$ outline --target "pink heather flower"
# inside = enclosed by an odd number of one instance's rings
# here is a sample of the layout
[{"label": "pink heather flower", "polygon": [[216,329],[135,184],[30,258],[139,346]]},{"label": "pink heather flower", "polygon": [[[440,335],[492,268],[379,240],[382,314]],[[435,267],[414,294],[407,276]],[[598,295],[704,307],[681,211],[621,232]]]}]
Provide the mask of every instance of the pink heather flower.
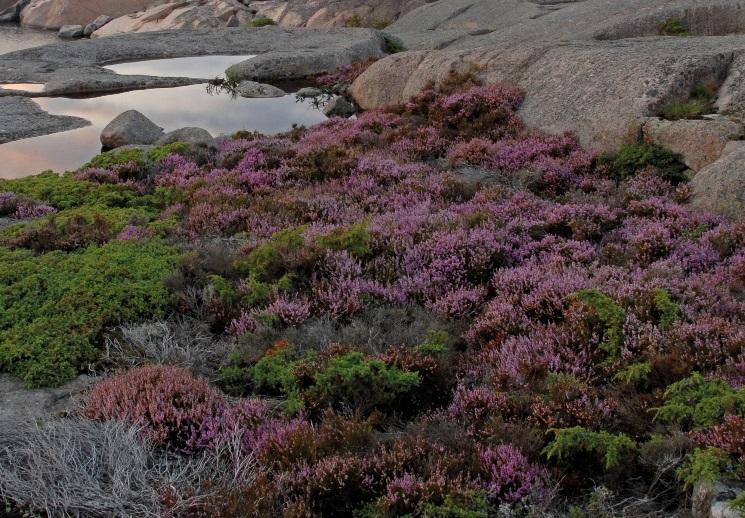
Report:
[{"label": "pink heather flower", "polygon": [[494,447],[487,447],[480,450],[479,461],[485,475],[482,481],[483,487],[493,498],[512,504],[536,498],[540,499],[545,493],[544,480],[546,476],[545,472],[539,467],[530,463],[520,450],[511,445],[501,445]]},{"label": "pink heather flower", "polygon": [[307,299],[303,298],[291,299],[283,295],[279,295],[263,312],[265,315],[278,317],[281,322],[285,325],[291,326],[295,326],[299,325],[308,319],[311,314],[310,304]]},{"label": "pink heather flower", "polygon": [[117,240],[124,241],[128,241],[139,240],[144,238],[148,236],[148,231],[144,227],[132,225],[127,225],[120,231],[116,238]]},{"label": "pink heather flower", "polygon": [[231,335],[239,337],[249,332],[252,332],[256,330],[258,325],[252,313],[248,311],[243,310],[238,318],[232,320],[228,326],[227,331]]}]

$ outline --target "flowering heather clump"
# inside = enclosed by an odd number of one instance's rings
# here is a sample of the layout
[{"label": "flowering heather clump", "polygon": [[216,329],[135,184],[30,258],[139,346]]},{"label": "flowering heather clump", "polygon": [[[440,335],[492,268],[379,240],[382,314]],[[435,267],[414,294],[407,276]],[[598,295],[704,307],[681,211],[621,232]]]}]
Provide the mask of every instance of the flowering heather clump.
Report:
[{"label": "flowering heather clump", "polygon": [[0,217],[5,216],[20,219],[28,219],[39,218],[57,212],[57,210],[47,204],[18,196],[14,193],[10,192],[0,192]]},{"label": "flowering heather clump", "polygon": [[157,444],[171,446],[177,449],[188,449],[193,435],[198,433],[206,420],[215,418],[224,403],[222,396],[209,385],[207,379],[195,377],[185,370],[174,366],[163,366],[149,365],[128,371],[98,384],[91,390],[84,412],[87,418],[103,421],[119,420],[142,426],[143,436]]}]

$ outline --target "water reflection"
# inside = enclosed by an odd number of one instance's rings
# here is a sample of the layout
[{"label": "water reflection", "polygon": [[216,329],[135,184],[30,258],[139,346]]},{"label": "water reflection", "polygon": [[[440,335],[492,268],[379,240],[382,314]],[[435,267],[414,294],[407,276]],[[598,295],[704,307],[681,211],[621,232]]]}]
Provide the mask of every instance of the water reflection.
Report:
[{"label": "water reflection", "polygon": [[211,55],[205,56],[164,59],[121,63],[103,67],[122,75],[145,75],[165,77],[188,77],[202,79],[211,79],[223,75],[226,69],[236,63],[255,57],[251,55],[240,56],[230,55]]},{"label": "water reflection", "polygon": [[91,126],[56,134],[26,139],[0,145],[0,178],[17,178],[50,169],[60,172],[77,168],[100,151],[100,133],[104,126],[122,112],[131,109],[140,111],[167,131],[189,126],[202,127],[214,135],[227,134],[240,130],[255,130],[265,133],[276,133],[290,129],[293,123],[311,125],[325,120],[325,116],[312,106],[311,102],[297,102],[294,95],[271,99],[254,99],[234,98],[229,95],[207,95],[205,85],[193,85],[175,88],[142,90],[86,99],[57,98],[34,98],[41,108],[53,114],[79,116],[92,122]]},{"label": "water reflection", "polygon": [[45,85],[37,83],[6,83],[4,84],[0,84],[0,89],[21,91],[35,93],[39,93],[43,92]]}]

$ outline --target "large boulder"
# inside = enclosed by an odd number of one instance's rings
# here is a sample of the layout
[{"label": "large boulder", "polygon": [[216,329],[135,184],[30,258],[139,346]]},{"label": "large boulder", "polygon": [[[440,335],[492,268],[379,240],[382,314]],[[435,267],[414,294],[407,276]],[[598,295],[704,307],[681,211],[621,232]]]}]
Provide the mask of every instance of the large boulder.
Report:
[{"label": "large boulder", "polygon": [[689,120],[677,120],[673,121],[656,118],[651,118],[643,125],[643,133],[645,141],[662,146],[682,155],[685,163],[689,168],[696,172],[719,159],[728,142],[741,139],[745,134],[745,129],[742,124],[722,117],[711,119]]},{"label": "large boulder", "polygon": [[141,9],[152,3],[152,0],[33,0],[20,12],[20,21],[23,26],[57,30],[64,25],[86,25],[101,15],[118,16]]},{"label": "large boulder", "polygon": [[733,141],[726,146],[720,159],[698,172],[691,181],[693,192],[692,206],[698,208],[734,218],[742,217],[745,206],[745,141]]},{"label": "large boulder", "polygon": [[[647,118],[658,114],[664,105],[689,93],[695,87],[706,83],[719,84],[735,71],[731,67],[745,51],[745,12],[739,0],[618,0],[551,1],[499,0],[452,0],[432,2],[407,14],[386,29],[386,33],[411,50],[387,57],[371,67],[356,80],[351,90],[356,102],[364,109],[378,108],[406,101],[430,84],[445,80],[453,72],[473,72],[486,82],[508,82],[521,86],[527,94],[520,113],[528,124],[553,132],[576,131],[583,145],[599,150],[612,150],[626,142],[637,140]],[[693,37],[659,37],[657,25],[668,18],[681,19]],[[732,89],[742,89],[740,81],[732,81]]]},{"label": "large boulder", "polygon": [[208,28],[234,26],[244,23],[253,16],[247,7],[237,0],[176,0],[150,6],[146,9],[117,18],[93,33],[93,37],[110,36],[115,34],[189,28]]},{"label": "large boulder", "polygon": [[202,128],[194,127],[185,127],[167,133],[161,137],[156,141],[156,145],[165,145],[180,142],[206,147],[213,147],[215,144],[215,139],[209,132]]},{"label": "large boulder", "polygon": [[152,144],[159,140],[163,135],[163,129],[151,121],[141,113],[135,110],[129,110],[119,115],[108,124],[103,130],[100,137],[102,146],[106,149],[112,149],[127,145],[147,145]]}]

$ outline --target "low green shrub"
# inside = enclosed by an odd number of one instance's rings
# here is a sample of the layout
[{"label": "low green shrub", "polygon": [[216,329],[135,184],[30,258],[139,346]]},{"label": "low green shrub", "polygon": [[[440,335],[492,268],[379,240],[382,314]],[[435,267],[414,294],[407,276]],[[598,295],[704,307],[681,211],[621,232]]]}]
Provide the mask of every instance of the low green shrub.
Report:
[{"label": "low green shrub", "polygon": [[56,251],[37,256],[27,250],[10,250],[0,246],[0,370],[16,374],[30,387],[58,385],[69,380],[97,357],[96,340],[105,326],[160,315],[169,303],[169,294],[162,281],[173,269],[179,253],[173,248],[159,242],[143,243],[124,241],[114,241],[102,246],[92,246],[70,253]]},{"label": "low green shrub", "polygon": [[686,36],[690,35],[688,28],[682,20],[674,17],[670,17],[659,23],[657,27],[658,34],[664,36]]},{"label": "low green shrub", "polygon": [[734,388],[721,379],[706,380],[700,373],[694,373],[689,377],[671,385],[666,389],[664,405],[657,409],[655,419],[659,421],[698,429],[708,427],[719,422],[726,413],[740,413],[745,412],[745,390]]},{"label": "low green shrub", "polygon": [[658,145],[643,143],[625,144],[616,154],[606,154],[599,157],[599,164],[607,166],[609,177],[615,181],[620,182],[634,175],[645,168],[654,167],[660,177],[674,184],[687,180],[685,173],[687,167],[683,162],[682,156]]},{"label": "low green shrub", "polygon": [[365,414],[377,407],[391,404],[396,398],[421,384],[418,372],[406,372],[394,366],[389,366],[380,360],[366,357],[361,353],[353,351],[330,360],[325,368],[315,376],[315,384],[311,391],[314,398],[328,403],[333,407],[341,409],[346,408],[359,409]]},{"label": "low green shrub", "polygon": [[371,236],[367,228],[367,224],[363,222],[344,228],[337,229],[326,235],[318,236],[316,239],[317,244],[323,248],[339,251],[347,251],[353,256],[360,258],[367,256],[371,253]]},{"label": "low green shrub", "polygon": [[605,431],[595,432],[579,426],[570,428],[556,429],[549,430],[554,434],[554,439],[544,448],[543,452],[549,460],[554,458],[559,461],[564,461],[579,453],[587,453],[595,455],[601,460],[603,467],[607,470],[614,468],[619,464],[620,456],[622,452],[636,449],[636,443],[623,433],[613,434]]},{"label": "low green shrub", "polygon": [[60,175],[50,172],[46,172],[39,175],[10,180],[0,180],[0,191],[9,191],[25,197],[45,202],[60,210],[92,204],[101,206],[118,207],[141,205],[148,203],[147,197],[139,197],[135,190],[130,186],[107,184],[102,184],[77,180],[70,174]]},{"label": "low green shrub", "polygon": [[730,464],[729,457],[725,452],[716,448],[708,448],[702,449],[696,448],[692,453],[687,456],[685,462],[677,471],[678,479],[682,481],[689,488],[700,482],[712,483],[719,479]]},{"label": "low green shrub", "polygon": [[261,27],[267,26],[276,25],[276,22],[272,19],[268,17],[264,16],[260,16],[254,19],[247,22],[247,26],[256,28]]},{"label": "low green shrub", "polygon": [[603,329],[603,341],[600,345],[600,349],[610,356],[616,356],[620,351],[623,339],[622,327],[626,317],[625,310],[609,297],[603,293],[596,289],[587,289],[574,293],[573,297],[584,305],[592,310],[591,320],[590,324],[598,323]]},{"label": "low green shrub", "polygon": [[670,330],[675,323],[680,319],[680,306],[671,299],[669,293],[665,290],[660,288],[654,291],[654,302],[655,310],[659,319],[659,327],[664,331]]}]

